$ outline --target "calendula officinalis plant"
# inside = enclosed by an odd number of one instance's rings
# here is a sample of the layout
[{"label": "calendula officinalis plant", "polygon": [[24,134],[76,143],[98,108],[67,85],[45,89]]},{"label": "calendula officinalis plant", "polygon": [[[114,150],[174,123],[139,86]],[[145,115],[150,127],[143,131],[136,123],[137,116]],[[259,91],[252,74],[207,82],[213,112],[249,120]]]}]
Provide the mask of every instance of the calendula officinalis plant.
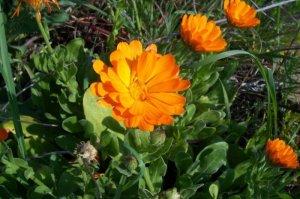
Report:
[{"label": "calendula officinalis plant", "polygon": [[300,121],[299,98],[299,17],[300,3],[294,0],[273,1],[259,0],[178,1],[134,0],[128,1],[14,0],[0,1],[0,73],[0,198],[128,198],[154,199],[223,198],[235,199],[242,198],[299,198],[299,137]]}]

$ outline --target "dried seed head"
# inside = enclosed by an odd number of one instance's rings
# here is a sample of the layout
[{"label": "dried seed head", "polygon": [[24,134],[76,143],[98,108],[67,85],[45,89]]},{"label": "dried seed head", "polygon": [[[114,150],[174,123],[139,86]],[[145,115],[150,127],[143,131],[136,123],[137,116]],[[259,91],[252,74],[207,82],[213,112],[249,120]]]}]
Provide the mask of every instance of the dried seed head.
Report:
[{"label": "dried seed head", "polygon": [[98,153],[96,149],[93,145],[90,144],[90,141],[86,141],[88,142],[81,142],[77,147],[75,151],[75,153],[78,157],[82,158],[85,162],[89,163],[89,164],[94,162],[98,162]]}]

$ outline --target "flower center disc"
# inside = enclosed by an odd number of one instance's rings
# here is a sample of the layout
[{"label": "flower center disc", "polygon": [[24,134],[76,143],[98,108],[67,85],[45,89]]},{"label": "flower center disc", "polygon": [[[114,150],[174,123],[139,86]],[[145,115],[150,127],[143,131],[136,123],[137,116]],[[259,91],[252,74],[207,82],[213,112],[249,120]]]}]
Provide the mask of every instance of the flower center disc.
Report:
[{"label": "flower center disc", "polygon": [[133,99],[138,100],[145,101],[147,98],[147,88],[145,84],[138,81],[138,79],[135,79],[131,84],[129,87],[129,91],[131,96],[132,96]]}]

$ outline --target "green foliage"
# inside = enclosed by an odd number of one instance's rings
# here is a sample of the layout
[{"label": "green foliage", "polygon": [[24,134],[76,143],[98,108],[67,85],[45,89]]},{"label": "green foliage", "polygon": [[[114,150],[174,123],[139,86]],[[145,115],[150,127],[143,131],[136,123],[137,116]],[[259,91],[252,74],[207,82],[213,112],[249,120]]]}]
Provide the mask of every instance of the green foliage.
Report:
[{"label": "green foliage", "polygon": [[[4,52],[2,46],[5,42],[1,41],[1,64],[12,63],[12,77],[7,83],[7,71],[1,69],[6,85],[0,79],[0,107],[2,111],[0,115],[0,127],[10,132],[9,137],[6,141],[0,141],[0,198],[151,198],[159,199],[218,198],[299,198],[300,192],[296,189],[299,176],[299,172],[273,166],[264,153],[265,144],[268,139],[279,137],[286,140],[298,152],[297,141],[300,125],[300,114],[289,108],[289,94],[297,89],[297,80],[291,77],[300,61],[296,54],[281,51],[281,47],[292,46],[299,41],[289,33],[299,34],[288,30],[300,28],[298,23],[291,23],[278,7],[265,15],[259,15],[262,21],[261,26],[250,30],[240,30],[226,25],[222,29],[229,46],[227,51],[221,53],[205,54],[196,53],[186,46],[178,35],[180,19],[184,13],[203,13],[216,20],[222,18],[221,1],[175,1],[137,0],[121,1],[111,0],[105,1],[61,0],[61,9],[54,9],[52,13],[42,12],[44,25],[53,47],[53,53],[39,40],[30,47],[24,42],[38,31],[32,10],[24,9],[19,17],[13,18],[6,16],[6,27],[8,39],[9,54]],[[110,52],[115,49],[118,42],[125,39],[139,39],[146,45],[156,43],[161,54],[173,53],[180,68],[181,78],[191,80],[191,87],[184,93],[179,93],[186,97],[185,113],[175,117],[172,125],[156,127],[151,133],[135,129],[126,129],[123,124],[113,118],[111,107],[102,106],[101,99],[93,95],[89,86],[92,82],[100,81],[92,67],[92,59],[100,57],[108,61]],[[240,86],[234,83],[237,73],[246,62],[265,83],[265,87],[261,104],[263,113],[257,116],[252,112],[241,121],[234,120],[236,113],[232,108],[240,93]],[[78,34],[84,38],[66,39],[66,43],[56,45],[59,40],[55,38],[57,26],[64,26],[66,21],[78,22],[81,27],[74,27],[74,32],[68,34],[76,34],[83,29],[89,32],[105,33],[103,51],[98,55],[94,54],[95,42],[91,47],[91,38]],[[21,110],[20,119],[16,119],[19,114],[7,107],[5,94],[13,93],[12,80],[16,83],[19,106]],[[24,150],[29,156],[23,159],[18,158],[17,147],[21,146],[14,138],[19,138],[20,129],[15,128],[12,119],[7,113],[14,113],[14,121],[20,122],[24,135]],[[287,8],[294,21],[299,7],[298,3]],[[12,2],[5,2],[7,14],[12,11]],[[268,2],[263,0],[255,1],[260,7]],[[31,84],[22,91],[28,80]],[[279,81],[283,82],[284,87],[277,86]],[[251,123],[255,119],[259,121],[255,126]],[[9,92],[4,91],[6,87],[10,88]]]}]

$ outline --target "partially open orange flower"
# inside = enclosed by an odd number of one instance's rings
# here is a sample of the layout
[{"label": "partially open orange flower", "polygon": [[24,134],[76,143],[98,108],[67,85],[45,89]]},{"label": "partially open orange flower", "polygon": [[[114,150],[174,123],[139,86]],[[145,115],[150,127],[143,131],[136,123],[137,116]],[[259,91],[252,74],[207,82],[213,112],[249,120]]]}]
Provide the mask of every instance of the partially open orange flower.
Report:
[{"label": "partially open orange flower", "polygon": [[240,28],[249,28],[254,27],[260,24],[260,20],[256,17],[256,10],[249,5],[244,2],[246,1],[240,0],[224,0],[224,8],[226,15],[227,18],[231,24]]},{"label": "partially open orange flower", "polygon": [[299,167],[299,164],[296,152],[294,151],[292,147],[285,143],[284,141],[278,138],[274,140],[268,140],[267,144],[266,145],[266,152],[269,158],[273,163],[283,167],[288,168],[295,169]]},{"label": "partially open orange flower", "polygon": [[112,107],[114,119],[124,122],[125,126],[129,128],[133,128],[137,127],[142,130],[147,131],[153,131],[155,125],[171,124],[173,121],[172,115],[179,115],[184,112],[185,98],[177,92],[189,89],[190,83],[188,80],[182,80],[179,76],[179,67],[176,63],[174,56],[170,54],[164,55],[157,53],[156,45],[152,44],[144,50],[140,41],[135,40],[129,43],[119,42],[116,50],[111,53],[110,60],[111,67],[106,66],[101,60],[94,61],[93,66],[95,72],[99,74],[102,82],[96,82],[91,85],[91,89],[94,94],[100,97],[100,103]]},{"label": "partially open orange flower", "polygon": [[0,141],[3,141],[7,139],[9,135],[9,133],[6,129],[2,128],[0,128]]},{"label": "partially open orange flower", "polygon": [[50,12],[51,10],[51,6],[55,5],[55,6],[59,7],[58,0],[18,0],[19,2],[17,7],[13,15],[14,16],[18,16],[19,14],[22,3],[26,3],[27,4],[34,9],[35,12],[39,13],[43,7],[47,7]]},{"label": "partially open orange flower", "polygon": [[208,19],[205,15],[195,14],[197,15],[184,15],[181,24],[180,33],[181,31],[181,36],[186,43],[192,47],[195,51],[200,52],[219,52],[224,50],[227,45],[226,41],[223,39],[222,34],[220,27],[216,25],[214,21],[210,20],[209,22]]}]

